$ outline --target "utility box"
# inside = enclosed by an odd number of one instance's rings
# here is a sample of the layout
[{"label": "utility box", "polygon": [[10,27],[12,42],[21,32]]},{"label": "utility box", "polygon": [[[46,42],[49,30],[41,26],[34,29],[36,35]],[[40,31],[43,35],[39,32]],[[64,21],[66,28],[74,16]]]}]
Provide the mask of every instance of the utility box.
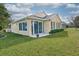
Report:
[{"label": "utility box", "polygon": [[37,39],[39,36],[39,34],[36,34]]}]

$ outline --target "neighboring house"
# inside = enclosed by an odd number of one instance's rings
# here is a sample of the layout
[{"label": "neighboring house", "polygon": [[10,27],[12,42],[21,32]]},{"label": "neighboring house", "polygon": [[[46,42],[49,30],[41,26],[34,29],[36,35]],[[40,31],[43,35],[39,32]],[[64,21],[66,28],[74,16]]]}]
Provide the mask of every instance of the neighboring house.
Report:
[{"label": "neighboring house", "polygon": [[11,23],[10,27],[11,27],[10,31],[16,33],[29,36],[33,37],[37,37],[36,36],[38,33],[40,37],[43,36],[49,35],[50,30],[59,29],[63,28],[62,27],[62,26],[61,22],[62,24],[60,17],[56,14],[47,15],[47,14],[43,12],[40,12],[35,14],[22,19]]}]

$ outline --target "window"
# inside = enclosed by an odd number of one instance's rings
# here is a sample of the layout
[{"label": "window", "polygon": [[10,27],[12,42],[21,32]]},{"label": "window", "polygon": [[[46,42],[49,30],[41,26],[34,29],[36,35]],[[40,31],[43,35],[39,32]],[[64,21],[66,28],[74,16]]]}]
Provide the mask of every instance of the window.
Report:
[{"label": "window", "polygon": [[55,22],[51,22],[51,29],[54,30],[55,28]]},{"label": "window", "polygon": [[39,33],[42,33],[42,22],[39,22]]},{"label": "window", "polygon": [[27,31],[27,23],[23,23],[23,30],[26,31]]},{"label": "window", "polygon": [[56,23],[56,28],[59,29],[60,29],[60,23]]},{"label": "window", "polygon": [[19,23],[19,30],[23,31],[27,31],[27,23],[22,22],[24,23]]},{"label": "window", "polygon": [[22,23],[19,23],[19,30],[22,30]]}]

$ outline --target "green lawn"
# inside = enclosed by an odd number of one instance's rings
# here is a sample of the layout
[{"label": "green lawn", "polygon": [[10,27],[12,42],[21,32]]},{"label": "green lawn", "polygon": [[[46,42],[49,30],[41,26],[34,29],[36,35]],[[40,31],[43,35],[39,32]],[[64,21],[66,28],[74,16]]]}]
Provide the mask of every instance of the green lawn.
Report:
[{"label": "green lawn", "polygon": [[79,55],[79,31],[72,28],[73,29],[69,28],[71,29],[65,29],[65,31],[63,32],[55,33],[55,34],[40,38],[33,38],[26,36],[24,36],[12,33],[4,33],[8,36],[7,37],[0,39],[0,55],[25,55],[23,56],[28,55],[35,55],[33,56],[40,55],[59,55],[57,56],[64,55]]}]

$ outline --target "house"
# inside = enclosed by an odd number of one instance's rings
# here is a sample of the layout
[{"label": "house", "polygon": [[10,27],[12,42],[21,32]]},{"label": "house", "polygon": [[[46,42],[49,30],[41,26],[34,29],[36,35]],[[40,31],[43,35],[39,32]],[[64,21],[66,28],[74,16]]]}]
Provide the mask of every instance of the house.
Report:
[{"label": "house", "polygon": [[47,15],[47,14],[43,12],[39,12],[33,15],[28,16],[22,19],[11,23],[10,25],[11,29],[9,29],[9,31],[20,34],[29,36],[34,37],[36,37],[37,34],[39,34],[39,37],[49,35],[50,30],[59,29],[63,28],[62,27],[61,22],[62,24],[62,22],[59,16],[56,14]]}]

